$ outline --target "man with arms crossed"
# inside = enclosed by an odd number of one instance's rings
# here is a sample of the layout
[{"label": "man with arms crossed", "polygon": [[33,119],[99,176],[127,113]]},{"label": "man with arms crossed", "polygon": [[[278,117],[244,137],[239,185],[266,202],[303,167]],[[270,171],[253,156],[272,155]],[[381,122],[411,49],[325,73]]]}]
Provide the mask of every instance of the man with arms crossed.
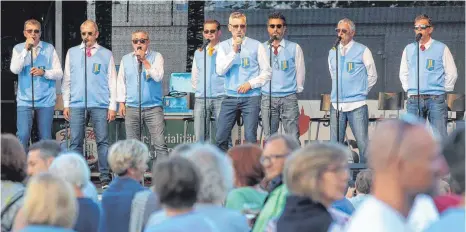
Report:
[{"label": "man with arms crossed", "polygon": [[229,18],[229,30],[232,34],[232,38],[220,43],[216,61],[216,71],[218,75],[225,75],[225,80],[226,98],[223,100],[219,116],[219,125],[217,129],[216,140],[218,147],[224,151],[228,150],[228,139],[234,124],[237,111],[241,111],[243,116],[244,123],[245,137],[248,143],[257,143],[257,130],[260,106],[260,89],[266,81],[270,79],[271,71],[264,46],[258,41],[245,36],[246,30],[246,16],[239,12],[233,12]]},{"label": "man with arms crossed", "polygon": [[[270,83],[268,81],[262,88],[262,97],[261,104],[262,124],[264,128],[265,137],[268,137],[278,131],[280,117],[286,134],[293,136],[299,143],[299,133],[298,122],[299,112],[298,101],[296,93],[302,92],[305,78],[305,68],[303,52],[299,45],[283,38],[287,28],[285,17],[280,13],[276,12],[269,15],[268,22],[268,32],[271,39],[274,38],[271,46],[268,41],[264,43],[270,63],[270,55],[272,56],[272,103],[271,107],[272,113],[272,128],[270,128],[269,107],[269,87]],[[272,54],[269,52],[272,45]]]},{"label": "man with arms crossed", "polygon": [[[367,95],[370,90],[375,84],[377,80],[377,73],[375,64],[370,50],[364,45],[354,41],[353,38],[355,34],[355,24],[349,19],[346,18],[339,21],[336,29],[337,35],[341,37],[341,41],[338,47],[338,79],[339,109],[337,109],[336,62],[336,56],[334,48],[330,50],[328,60],[332,82],[331,103],[332,101],[331,116],[331,141],[337,141],[341,143],[344,141],[347,123],[348,121],[356,140],[359,151],[360,163],[366,163],[366,150],[368,139],[368,108],[366,103]],[[337,126],[337,111],[339,114],[339,129]],[[339,138],[337,138],[337,129],[339,132]]]},{"label": "man with arms crossed", "polygon": [[[125,123],[127,139],[140,139],[140,131],[139,125],[145,123],[149,131],[151,138],[151,144],[155,149],[157,157],[164,158],[168,156],[168,152],[164,136],[164,115],[162,107],[162,98],[163,92],[162,87],[162,83],[164,72],[164,60],[161,54],[149,49],[150,39],[147,31],[138,30],[132,33],[132,45],[134,51],[127,54],[122,58],[119,69],[118,78],[118,83],[117,100],[119,103],[119,114],[125,118]],[[139,91],[141,91],[141,116],[143,121],[139,122]],[[138,70],[141,64],[141,90],[137,89],[139,85]]]},{"label": "man with arms crossed", "polygon": [[[17,136],[27,152],[29,143],[33,121],[33,116],[32,101],[34,97],[34,109],[36,112],[40,140],[52,138],[52,127],[54,108],[56,101],[56,87],[55,89],[56,80],[61,80],[63,73],[59,58],[52,44],[40,41],[41,31],[41,23],[34,19],[29,19],[24,24],[24,29],[23,33],[26,39],[25,42],[18,44],[14,47],[10,67],[11,72],[18,75],[17,108]],[[33,54],[33,63],[34,67],[31,67],[31,51]],[[31,74],[35,85],[31,88]],[[34,88],[34,96],[32,95],[32,88]]]},{"label": "man with arms crossed", "polygon": [[[91,20],[87,20],[80,25],[81,38],[85,41],[77,46],[70,48],[66,56],[64,76],[62,86],[64,106],[64,115],[65,119],[70,121],[71,139],[71,144],[70,149],[82,154],[83,152],[83,140],[85,136],[85,108],[85,88],[87,87],[87,110],[92,122],[96,140],[98,153],[98,165],[103,189],[107,188],[111,178],[109,171],[107,158],[108,148],[108,122],[113,121],[116,116],[116,71],[113,57],[111,51],[97,44],[97,39],[99,34],[97,24]],[[87,59],[87,86],[85,84],[84,52],[86,53]]]}]

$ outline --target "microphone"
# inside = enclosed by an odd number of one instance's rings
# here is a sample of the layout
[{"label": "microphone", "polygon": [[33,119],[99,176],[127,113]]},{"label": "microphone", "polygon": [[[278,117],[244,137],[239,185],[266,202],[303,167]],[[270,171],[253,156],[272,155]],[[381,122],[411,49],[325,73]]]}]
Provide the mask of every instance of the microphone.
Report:
[{"label": "microphone", "polygon": [[343,37],[337,36],[337,38],[333,45],[333,48],[335,48],[340,42],[342,38]]},{"label": "microphone", "polygon": [[34,44],[28,44],[27,49],[29,51],[32,49],[33,45]]},{"label": "microphone", "polygon": [[241,49],[242,37],[237,37],[235,43],[236,41],[236,43],[238,47],[238,53],[242,52],[241,51]]},{"label": "microphone", "polygon": [[[141,50],[143,48],[140,46],[136,48],[138,49],[136,50]],[[138,60],[140,57],[140,55],[137,55]]]},{"label": "microphone", "polygon": [[210,39],[206,39],[206,41],[202,44],[201,49],[201,51],[207,47],[210,42]]},{"label": "microphone", "polygon": [[270,38],[269,42],[268,40],[268,44],[272,44],[273,40],[274,41],[279,39],[275,36],[272,36],[272,38]]},{"label": "microphone", "polygon": [[423,34],[419,33],[417,34],[415,40],[416,38],[416,42],[419,42],[422,37],[422,35]]}]

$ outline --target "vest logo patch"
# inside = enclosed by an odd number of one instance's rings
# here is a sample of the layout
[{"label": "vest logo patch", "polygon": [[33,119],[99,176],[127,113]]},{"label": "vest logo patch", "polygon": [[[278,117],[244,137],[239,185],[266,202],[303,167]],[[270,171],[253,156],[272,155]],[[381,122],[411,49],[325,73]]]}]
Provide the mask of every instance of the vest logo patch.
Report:
[{"label": "vest logo patch", "polygon": [[427,59],[426,64],[426,69],[429,71],[433,71],[434,69],[435,64],[435,60],[431,59]]},{"label": "vest logo patch", "polygon": [[100,73],[101,65],[102,64],[94,63],[93,66],[93,70],[92,72],[97,75],[98,74]]},{"label": "vest logo patch", "polygon": [[241,65],[243,68],[247,68],[251,65],[250,64],[249,58],[245,57],[247,58],[242,58],[241,61]]},{"label": "vest logo patch", "polygon": [[288,60],[285,60],[281,61],[280,67],[282,71],[287,71],[289,66],[288,64]]},{"label": "vest logo patch", "polygon": [[347,68],[347,72],[349,73],[353,73],[354,71],[354,62],[347,62],[347,66],[346,64]]}]

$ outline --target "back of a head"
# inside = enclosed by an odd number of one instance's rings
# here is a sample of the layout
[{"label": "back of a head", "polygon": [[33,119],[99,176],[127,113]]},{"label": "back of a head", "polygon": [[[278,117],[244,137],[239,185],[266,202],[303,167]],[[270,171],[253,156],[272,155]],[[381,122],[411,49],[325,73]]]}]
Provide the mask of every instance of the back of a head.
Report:
[{"label": "back of a head", "polygon": [[253,186],[259,183],[264,177],[264,173],[260,162],[260,158],[262,154],[262,149],[258,145],[254,144],[243,144],[241,145],[235,146],[228,150],[228,154],[232,161],[235,173],[236,178],[236,183],[237,187]]},{"label": "back of a head", "polygon": [[193,163],[184,157],[178,156],[173,156],[168,159],[162,160],[155,165],[153,176],[154,187],[161,204],[166,207],[173,209],[183,209],[192,207],[196,202],[201,182],[201,178],[197,169]]},{"label": "back of a head", "polygon": [[140,171],[145,171],[147,161],[149,157],[149,150],[146,144],[134,139],[128,139],[126,140],[121,140],[115,143],[110,147],[108,155],[108,162],[111,169],[115,174],[119,175],[123,175],[130,168],[138,169]]},{"label": "back of a head", "polygon": [[180,155],[191,161],[198,168],[202,180],[200,190],[198,196],[198,202],[205,203],[214,203],[218,204],[224,201],[228,193],[233,187],[233,179],[234,173],[232,163],[230,158],[215,146],[208,144],[197,144],[193,146],[191,150]]},{"label": "back of a head", "polygon": [[366,169],[359,172],[357,175],[355,183],[355,187],[358,192],[364,194],[368,194],[371,192],[372,182],[372,172],[370,169]]},{"label": "back of a head", "polygon": [[90,170],[83,156],[77,153],[73,152],[67,152],[62,154],[56,158],[54,160],[49,168],[49,172],[50,172],[59,176],[74,186],[83,189],[90,179]]},{"label": "back of a head", "polygon": [[39,150],[40,152],[40,156],[44,159],[51,158],[55,158],[59,155],[62,150],[59,143],[57,141],[53,140],[42,140],[36,143],[35,143],[30,146],[29,151]]},{"label": "back of a head", "polygon": [[460,193],[465,193],[465,164],[464,166],[465,160],[465,130],[464,126],[459,127],[453,132],[450,135],[447,139],[444,145],[443,152],[445,159],[448,164],[450,170],[452,181],[459,189]]},{"label": "back of a head", "polygon": [[35,224],[71,228],[73,227],[77,216],[77,204],[74,191],[72,189],[71,185],[60,177],[50,173],[44,172],[32,177],[29,182],[27,188],[23,207],[24,217],[26,219],[26,223],[31,225]]},{"label": "back of a head", "polygon": [[26,170],[25,172],[26,162],[26,154],[24,149],[17,137],[11,134],[2,134],[1,137],[1,180],[8,180],[14,182],[22,182],[26,176]]}]

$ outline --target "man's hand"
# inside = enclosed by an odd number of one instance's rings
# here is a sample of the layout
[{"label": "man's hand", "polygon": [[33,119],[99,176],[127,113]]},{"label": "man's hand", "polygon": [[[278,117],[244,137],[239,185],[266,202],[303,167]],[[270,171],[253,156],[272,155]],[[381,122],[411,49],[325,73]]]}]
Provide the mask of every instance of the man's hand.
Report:
[{"label": "man's hand", "polygon": [[43,76],[45,73],[45,71],[41,69],[34,67],[33,67],[30,72],[30,74],[32,74],[34,76]]},{"label": "man's hand", "polygon": [[28,49],[29,45],[34,45],[34,39],[31,37],[30,37],[26,39],[25,45],[25,49]]},{"label": "man's hand", "polygon": [[115,120],[116,116],[116,111],[112,110],[108,110],[108,114],[107,118],[108,122],[110,122],[114,120]]},{"label": "man's hand", "polygon": [[237,93],[247,93],[251,88],[251,84],[250,86],[249,82],[246,82],[244,83],[239,87],[237,91],[239,92]]},{"label": "man's hand", "polygon": [[69,114],[70,112],[69,108],[64,108],[63,113],[63,117],[64,115],[65,120],[69,121]]},{"label": "man's hand", "polygon": [[125,117],[126,113],[125,103],[120,103],[119,106],[119,114],[121,117]]},{"label": "man's hand", "polygon": [[140,50],[136,50],[136,52],[135,53],[139,62],[142,62],[146,60],[145,53],[142,49]]}]

